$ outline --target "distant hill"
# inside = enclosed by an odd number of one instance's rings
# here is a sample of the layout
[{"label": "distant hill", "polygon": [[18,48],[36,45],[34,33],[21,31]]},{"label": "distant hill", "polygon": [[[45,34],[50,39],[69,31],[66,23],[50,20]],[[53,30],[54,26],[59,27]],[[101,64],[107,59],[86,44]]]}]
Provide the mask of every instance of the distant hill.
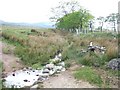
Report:
[{"label": "distant hill", "polygon": [[33,27],[46,28],[54,28],[54,23],[50,22],[46,22],[32,23],[17,23],[11,22],[7,22],[0,20],[0,25],[4,25],[17,26],[24,26]]}]

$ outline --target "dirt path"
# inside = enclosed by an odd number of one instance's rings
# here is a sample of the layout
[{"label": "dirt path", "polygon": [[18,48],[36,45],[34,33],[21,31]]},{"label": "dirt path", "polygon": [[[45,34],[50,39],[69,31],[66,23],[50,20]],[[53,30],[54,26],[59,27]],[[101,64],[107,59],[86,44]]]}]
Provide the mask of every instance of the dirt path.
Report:
[{"label": "dirt path", "polygon": [[11,71],[17,70],[23,67],[23,65],[21,61],[18,59],[20,58],[18,58],[12,54],[5,54],[2,52],[2,48],[6,48],[6,44],[1,42],[0,40],[0,59],[3,63],[3,67],[4,71],[2,72],[8,73],[13,72]]},{"label": "dirt path", "polygon": [[[50,76],[48,80],[46,80],[43,84],[44,88],[94,88],[94,86],[90,85],[88,82],[78,81],[74,78],[72,74],[72,70],[70,69],[71,70],[67,70],[63,72],[61,72],[61,73],[54,76]],[[0,40],[0,60],[2,60],[3,64],[4,71],[2,72],[9,73],[15,70],[22,69],[20,68],[24,67],[22,63],[23,62],[20,62],[19,58],[18,58],[12,54],[3,54],[2,51],[3,46],[5,49],[6,45],[6,44],[1,42]],[[73,67],[72,69],[74,69]]]},{"label": "dirt path", "polygon": [[[74,77],[72,73],[73,73],[73,70],[70,69],[65,71],[60,73],[60,74],[53,76],[52,76],[47,80],[43,83],[43,87],[46,88],[95,88],[97,87],[93,86],[87,82],[85,82],[81,80],[77,81]],[[74,69],[74,68],[75,67],[71,68]]]}]

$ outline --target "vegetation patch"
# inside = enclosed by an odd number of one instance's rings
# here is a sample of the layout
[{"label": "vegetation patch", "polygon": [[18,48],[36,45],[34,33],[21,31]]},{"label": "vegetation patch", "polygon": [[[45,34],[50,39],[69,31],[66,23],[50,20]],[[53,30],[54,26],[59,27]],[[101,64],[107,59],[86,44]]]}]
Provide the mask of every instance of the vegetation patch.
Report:
[{"label": "vegetation patch", "polygon": [[[13,44],[15,47],[14,53],[23,61],[23,63],[36,69],[39,69],[44,65],[49,62],[50,58],[51,60],[57,50],[61,49],[63,50],[62,55],[62,60],[65,60],[66,66],[64,67],[69,68],[73,62],[76,62],[85,66],[85,67],[86,68],[82,68],[76,72],[75,77],[78,78],[80,77],[80,79],[87,80],[91,83],[96,84],[101,87],[102,81],[100,77],[100,73],[99,75],[95,73],[93,69],[91,67],[96,66],[105,70],[106,69],[106,64],[112,59],[117,57],[118,53],[118,50],[117,45],[118,47],[117,40],[113,38],[118,36],[117,35],[117,34],[108,33],[104,32],[97,32],[84,34],[76,35],[72,33],[66,32],[68,31],[52,30],[42,30],[44,29],[35,30],[35,32],[31,31],[31,29],[22,29],[22,30],[18,28],[16,29],[9,29],[9,27],[7,31],[7,29],[3,31],[2,35],[3,37],[3,41],[4,41],[10,44]],[[92,53],[90,52],[82,53],[81,50],[83,50],[87,51],[90,40],[91,41],[93,42],[93,45],[104,46],[106,47],[106,50],[104,54],[102,54],[98,52],[97,51]],[[109,72],[107,72],[108,70],[105,71],[108,73],[113,73],[114,76],[118,75],[117,73],[115,74],[113,70],[109,70]],[[6,53],[9,53],[9,47],[2,50]],[[86,66],[90,66],[88,67],[86,67]],[[101,68],[104,67],[105,67],[105,68]],[[88,72],[88,76],[87,74]]]},{"label": "vegetation patch", "polygon": [[74,73],[75,78],[84,80],[89,82],[90,83],[97,85],[100,87],[101,86],[103,81],[102,80],[100,76],[101,75],[96,74],[94,70],[92,69],[94,68],[88,67],[85,67],[81,68],[77,71]]}]

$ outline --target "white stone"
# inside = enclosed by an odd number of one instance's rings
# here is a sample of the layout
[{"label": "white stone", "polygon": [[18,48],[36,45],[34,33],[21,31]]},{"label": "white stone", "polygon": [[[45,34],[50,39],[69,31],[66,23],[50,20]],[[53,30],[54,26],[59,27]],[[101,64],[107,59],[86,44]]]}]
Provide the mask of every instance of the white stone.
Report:
[{"label": "white stone", "polygon": [[61,71],[63,67],[61,66],[57,66],[54,68],[58,71]]},{"label": "white stone", "polygon": [[35,85],[30,88],[37,88],[38,86],[38,84]]},{"label": "white stone", "polygon": [[[22,70],[18,70],[12,73],[8,74],[6,78],[3,79],[7,80],[3,83],[5,86],[5,87],[10,88],[12,88],[13,85],[15,88],[22,88],[27,86],[32,86],[33,87],[30,88],[37,88],[38,86],[38,85],[34,85],[36,82],[38,81],[39,83],[39,79],[41,75],[41,81],[42,79],[46,80],[50,75],[52,75],[57,72],[65,71],[67,69],[63,68],[65,67],[65,63],[63,62],[58,63],[59,65],[60,66],[55,66],[52,62],[49,64],[45,65],[43,69],[39,70],[32,69],[31,67],[27,68],[29,69],[25,68]],[[61,61],[62,54],[60,53],[57,55],[56,55],[54,59],[51,59],[51,61],[56,61],[54,62],[58,61]],[[45,73],[42,72],[45,71],[46,69],[46,72],[48,71],[48,73]],[[50,70],[48,69],[46,68],[50,68]]]},{"label": "white stone", "polygon": [[57,70],[50,70],[49,75],[53,75],[56,71]]},{"label": "white stone", "polygon": [[48,64],[44,67],[49,68],[51,69],[54,68],[54,64],[50,63],[51,64]]},{"label": "white stone", "polygon": [[65,67],[65,63],[64,62],[60,62],[58,65]]},{"label": "white stone", "polygon": [[102,51],[102,55],[103,54],[106,52]]},{"label": "white stone", "polygon": [[[34,84],[35,80],[36,82],[37,80],[39,77],[40,76],[36,76],[36,72],[31,72],[27,71],[30,73],[26,73],[26,71],[25,71],[18,73],[19,72],[15,73],[15,76],[12,75],[12,74],[5,78],[6,82],[5,80],[5,86],[9,88],[11,88],[13,84],[14,85],[16,85],[14,86],[18,88],[21,87],[30,86]],[[30,82],[25,82],[24,80],[28,80]]]},{"label": "white stone", "polygon": [[65,67],[64,69],[63,67],[61,71],[66,71]]},{"label": "white stone", "polygon": [[56,55],[54,59],[50,59],[51,62],[53,63],[59,61],[61,61],[61,58],[60,58]]},{"label": "white stone", "polygon": [[62,54],[60,53],[59,52],[58,57],[62,57]]},{"label": "white stone", "polygon": [[47,73],[48,72],[49,74],[50,70],[46,69],[45,69],[41,72],[43,73]]},{"label": "white stone", "polygon": [[93,46],[93,41],[92,43],[91,41],[89,46]]},{"label": "white stone", "polygon": [[82,67],[85,67],[83,64]]}]

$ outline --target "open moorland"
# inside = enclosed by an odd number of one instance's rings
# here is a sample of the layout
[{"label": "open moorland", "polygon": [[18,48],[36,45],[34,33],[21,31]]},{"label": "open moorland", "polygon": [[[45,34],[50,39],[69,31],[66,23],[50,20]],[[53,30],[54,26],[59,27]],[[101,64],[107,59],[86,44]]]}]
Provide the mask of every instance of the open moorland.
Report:
[{"label": "open moorland", "polygon": [[[16,70],[22,69],[25,67],[31,67],[35,69],[41,69],[45,64],[49,63],[49,60],[53,57],[54,57],[55,53],[58,50],[62,50],[62,59],[65,63],[65,65],[66,71],[57,76],[50,77],[50,79],[41,84],[40,82],[39,84],[39,88],[48,87],[54,88],[59,87],[64,89],[66,84],[67,86],[66,87],[71,87],[69,86],[73,85],[73,87],[82,88],[86,87],[90,88],[97,87],[104,88],[108,88],[112,87],[113,88],[117,88],[118,86],[118,81],[119,71],[110,67],[108,67],[108,63],[113,59],[119,58],[118,57],[118,39],[119,35],[115,33],[109,32],[90,32],[86,34],[81,34],[77,35],[66,31],[63,31],[55,29],[36,29],[20,27],[16,27],[4,26],[0,34],[1,39],[0,43],[2,48],[1,59],[2,62],[0,66],[4,65],[3,66],[2,71],[2,75],[6,75],[7,74],[15,71]],[[104,52],[95,49],[94,52],[90,51],[88,47],[90,42],[94,42],[93,43],[94,46],[98,46],[105,47],[105,48]],[[60,84],[55,84],[59,81]],[[77,82],[77,84],[74,83]]]}]

